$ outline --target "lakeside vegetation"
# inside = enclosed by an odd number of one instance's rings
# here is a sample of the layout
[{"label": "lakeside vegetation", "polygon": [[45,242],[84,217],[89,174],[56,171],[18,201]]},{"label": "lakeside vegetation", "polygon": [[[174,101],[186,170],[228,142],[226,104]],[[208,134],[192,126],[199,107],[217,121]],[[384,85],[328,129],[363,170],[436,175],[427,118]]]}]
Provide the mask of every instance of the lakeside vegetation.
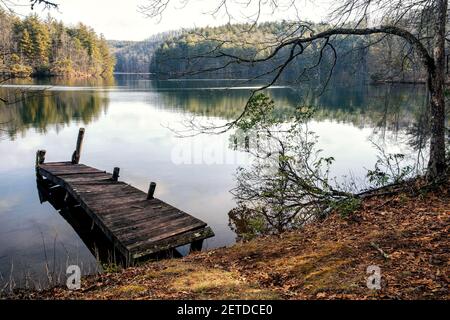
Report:
[{"label": "lakeside vegetation", "polygon": [[98,34],[91,28],[81,23],[75,26],[67,26],[62,22],[54,19],[49,15],[44,21],[34,13],[22,19],[15,15],[0,8],[0,27],[2,31],[0,37],[0,75],[7,77],[52,76],[78,77],[99,76],[108,76],[112,74],[114,68],[115,60],[104,37]]}]

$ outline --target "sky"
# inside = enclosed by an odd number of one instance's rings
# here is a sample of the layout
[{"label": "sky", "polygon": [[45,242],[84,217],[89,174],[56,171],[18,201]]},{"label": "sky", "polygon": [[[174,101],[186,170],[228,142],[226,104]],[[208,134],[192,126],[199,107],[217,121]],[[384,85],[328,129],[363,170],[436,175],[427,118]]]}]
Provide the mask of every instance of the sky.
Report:
[{"label": "sky", "polygon": [[[163,15],[161,21],[147,17],[138,10],[139,6],[148,4],[148,0],[52,0],[59,4],[59,8],[48,11],[38,7],[34,11],[45,18],[50,11],[52,16],[69,24],[74,24],[81,22],[94,28],[97,33],[102,34],[109,40],[143,40],[156,33],[184,28],[221,25],[228,22],[227,16],[223,13],[214,18],[211,13],[219,0],[191,0],[184,8],[179,5],[180,0],[175,0]],[[321,15],[325,10],[320,9],[320,3],[313,3],[309,0],[297,0],[298,8],[302,18],[317,21],[324,19]],[[280,10],[280,12],[273,14],[267,10],[261,17],[259,21],[267,21],[295,19],[296,15],[293,10]],[[24,14],[31,12],[29,5],[16,8],[17,13]],[[243,20],[242,10],[235,8],[236,18]],[[22,0],[22,4],[27,4],[28,0]],[[254,12],[255,7],[249,9]]]}]

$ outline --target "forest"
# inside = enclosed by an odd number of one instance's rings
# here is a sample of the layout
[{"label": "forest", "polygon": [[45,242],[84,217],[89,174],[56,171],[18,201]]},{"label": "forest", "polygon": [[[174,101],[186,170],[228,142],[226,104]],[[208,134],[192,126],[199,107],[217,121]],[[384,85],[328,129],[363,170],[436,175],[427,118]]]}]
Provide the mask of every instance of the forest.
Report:
[{"label": "forest", "polygon": [[[283,49],[276,59],[270,59],[257,63],[235,63],[230,56],[246,57],[250,60],[268,56],[275,48],[274,44],[287,35],[294,36],[300,29],[295,23],[284,21],[279,22],[266,22],[255,25],[247,24],[226,25],[218,27],[205,27],[186,30],[177,35],[169,35],[161,43],[153,55],[149,71],[161,78],[223,78],[270,79],[279,68],[279,63],[289,56],[289,49]],[[333,55],[326,51],[331,49],[325,48],[314,42],[305,48],[304,53],[294,59],[280,75],[279,80],[292,83],[313,81],[321,84],[332,72],[334,80],[343,81],[356,81],[369,80],[374,82],[381,81],[423,81],[423,72],[417,57],[410,55],[408,60],[401,59],[410,48],[396,38],[385,38],[372,45],[370,37],[339,36],[334,40],[337,59],[332,59]],[[328,29],[330,25],[309,23],[309,28],[315,32]],[[218,47],[229,56],[216,55]]]},{"label": "forest", "polygon": [[114,71],[120,73],[146,73],[150,72],[150,64],[154,53],[165,40],[170,37],[174,37],[181,33],[178,31],[169,32],[159,33],[148,38],[142,41],[127,41],[109,40],[108,43],[114,56],[115,56],[116,62]]},{"label": "forest", "polygon": [[81,23],[75,26],[66,26],[63,22],[57,21],[49,15],[44,21],[35,14],[31,14],[22,19],[18,16],[8,12],[0,8],[0,27],[2,31],[0,35],[0,74],[7,77],[52,76],[79,77],[111,75],[114,68],[115,60],[104,37],[98,34],[91,28]]}]

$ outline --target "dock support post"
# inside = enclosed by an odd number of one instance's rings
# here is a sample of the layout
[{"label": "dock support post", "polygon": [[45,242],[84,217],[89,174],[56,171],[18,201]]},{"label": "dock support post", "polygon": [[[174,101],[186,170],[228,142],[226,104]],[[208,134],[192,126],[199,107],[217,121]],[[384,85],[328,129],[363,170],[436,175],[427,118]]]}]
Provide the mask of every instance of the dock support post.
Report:
[{"label": "dock support post", "polygon": [[190,252],[192,252],[201,251],[202,249],[203,243],[203,239],[199,240],[198,240],[191,243],[190,248]]},{"label": "dock support post", "polygon": [[151,182],[149,188],[147,196],[147,200],[153,199],[154,197],[154,193],[156,188],[156,184],[155,182]]},{"label": "dock support post", "polygon": [[72,164],[78,164],[80,159],[81,150],[84,136],[85,129],[84,128],[80,128],[77,140],[76,149],[73,154],[72,157]]},{"label": "dock support post", "polygon": [[115,167],[113,171],[113,173],[112,180],[114,181],[118,181],[120,169],[119,167]]},{"label": "dock support post", "polygon": [[36,153],[36,167],[39,166],[39,165],[44,163],[45,161],[46,150],[38,150]]},{"label": "dock support post", "polygon": [[42,180],[42,176],[39,173],[38,169],[39,165],[43,164],[45,162],[45,158],[46,150],[38,150],[36,153],[36,162],[35,164],[36,176],[38,180]]}]

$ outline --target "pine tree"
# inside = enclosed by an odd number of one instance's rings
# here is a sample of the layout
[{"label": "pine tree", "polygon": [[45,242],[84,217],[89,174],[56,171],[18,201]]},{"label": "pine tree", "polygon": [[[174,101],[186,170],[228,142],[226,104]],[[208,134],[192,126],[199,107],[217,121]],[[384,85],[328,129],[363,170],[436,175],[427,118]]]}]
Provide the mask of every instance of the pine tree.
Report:
[{"label": "pine tree", "polygon": [[[92,28],[81,24],[71,29],[50,17],[43,21],[36,15],[31,15],[23,19],[4,12],[0,9],[0,55],[1,59],[0,72],[14,76],[28,76],[32,74],[49,75],[80,76],[95,76],[112,74],[115,61],[104,38],[97,35]],[[15,56],[7,55],[5,59],[1,54],[3,52],[11,52]]]},{"label": "pine tree", "polygon": [[36,32],[34,39],[34,48],[35,58],[37,62],[41,65],[45,64],[48,62],[49,44],[49,39],[45,33],[40,31]]},{"label": "pine tree", "polygon": [[22,56],[26,58],[27,59],[32,59],[33,55],[33,45],[32,40],[29,33],[27,29],[23,29],[22,36],[20,40],[19,46]]}]

